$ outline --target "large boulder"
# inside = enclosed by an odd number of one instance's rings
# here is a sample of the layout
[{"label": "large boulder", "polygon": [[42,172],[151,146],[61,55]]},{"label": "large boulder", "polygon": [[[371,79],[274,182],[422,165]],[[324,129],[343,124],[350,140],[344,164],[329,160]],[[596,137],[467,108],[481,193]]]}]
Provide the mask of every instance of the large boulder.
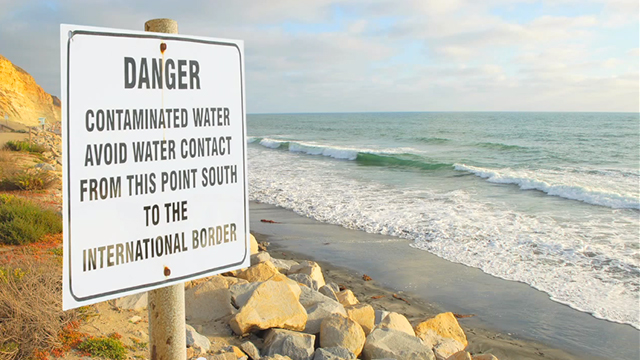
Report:
[{"label": "large boulder", "polygon": [[338,301],[338,299],[335,292],[330,286],[326,285],[323,286],[318,289],[318,290],[320,293],[336,301]]},{"label": "large boulder", "polygon": [[233,331],[238,335],[242,335],[252,331],[269,329],[274,327],[292,330],[301,331],[306,327],[307,315],[305,308],[300,303],[288,284],[283,281],[274,281],[270,280],[259,284],[253,291],[246,302],[232,318],[230,321],[230,325]]},{"label": "large boulder", "polygon": [[286,274],[290,269],[293,266],[298,265],[300,264],[296,261],[292,260],[288,260],[273,258],[272,256],[271,260],[275,267],[281,272]]},{"label": "large boulder", "polygon": [[[234,285],[229,288],[232,301],[234,305],[238,308],[242,307],[250,297],[253,292],[262,282],[255,282],[249,283],[245,280],[241,280],[246,282]],[[300,297],[301,287],[294,281],[282,274],[277,274],[267,280],[272,281],[276,281],[285,283],[298,299]]]},{"label": "large boulder", "polygon": [[250,233],[250,253],[253,254],[257,254],[259,251],[259,247],[257,241],[252,233],[251,235]]},{"label": "large boulder", "polygon": [[289,275],[288,276],[289,278],[295,281],[300,284],[304,285],[312,289],[317,291],[319,289],[319,285],[317,281],[313,279],[308,275],[306,274],[297,273]]},{"label": "large boulder", "polygon": [[374,325],[377,326],[390,312],[385,310],[377,309],[375,311],[375,316]]},{"label": "large boulder", "polygon": [[359,303],[358,299],[355,296],[352,291],[347,289],[336,293],[336,296],[339,302],[344,306],[354,305]]},{"label": "large boulder", "polygon": [[191,326],[187,324],[185,325],[186,333],[186,345],[191,348],[195,350],[197,354],[203,354],[210,350],[210,342],[208,338],[200,334]]},{"label": "large boulder", "polygon": [[409,335],[404,332],[388,328],[384,329],[376,328],[367,336],[365,346],[364,346],[362,359],[367,360],[389,358],[399,360],[435,360],[435,357],[431,349],[424,345],[417,337]]},{"label": "large boulder", "polygon": [[318,334],[321,330],[321,325],[324,320],[331,315],[336,314],[345,317],[347,316],[345,309],[342,305],[334,301],[328,301],[324,302],[320,302],[307,308],[307,314],[308,316],[306,325],[304,331],[306,333],[313,334]]},{"label": "large boulder", "polygon": [[320,332],[320,327],[323,320],[331,314],[339,314],[345,317],[347,314],[343,306],[339,303],[309,288],[303,286],[301,289],[300,303],[305,307],[308,317],[304,332],[312,334],[316,334]]},{"label": "large boulder", "polygon": [[314,352],[315,335],[300,333],[292,331],[280,329],[270,329],[267,333],[264,340],[264,344],[262,352],[264,356],[271,356],[277,354],[287,356],[293,359],[306,360],[311,360]]},{"label": "large boulder", "polygon": [[332,347],[328,348],[317,348],[314,354],[313,360],[356,360],[356,356],[350,351],[344,348],[340,347]]},{"label": "large boulder", "polygon": [[377,328],[385,329],[385,328],[397,330],[407,333],[408,335],[415,336],[415,333],[413,328],[407,319],[402,315],[398,313],[394,312],[390,312],[388,315],[383,318],[377,326]]},{"label": "large boulder", "polygon": [[185,291],[185,314],[188,321],[200,321],[205,322],[218,319],[233,314],[235,310],[231,302],[231,295],[228,289],[228,282],[221,276],[215,276],[207,281]]},{"label": "large boulder", "polygon": [[458,341],[454,340],[450,338],[441,338],[437,343],[437,344],[433,346],[433,351],[435,355],[437,360],[446,360],[450,357],[455,354],[463,351],[465,347],[463,344]]},{"label": "large boulder", "polygon": [[428,346],[435,346],[440,339],[441,338],[449,338],[459,342],[465,347],[468,345],[465,333],[459,325],[453,313],[448,312],[446,313],[442,313],[417,325],[415,328],[415,334],[423,340]]},{"label": "large boulder", "polygon": [[229,288],[231,299],[236,308],[240,308],[245,305],[253,293],[253,292],[262,282],[255,282],[253,283],[243,283],[234,285]]},{"label": "large boulder", "polygon": [[239,272],[236,276],[241,279],[245,279],[250,282],[265,281],[279,273],[278,269],[269,261],[259,263]]},{"label": "large boulder", "polygon": [[332,301],[332,300],[319,292],[307,287],[302,286],[304,287],[300,287],[301,291],[299,298],[300,303],[306,308],[307,308],[320,302]]},{"label": "large boulder", "polygon": [[264,251],[260,252],[256,254],[251,255],[250,260],[250,262],[252,266],[262,262],[271,261],[271,257],[269,253]]},{"label": "large boulder", "polygon": [[346,312],[348,317],[357,322],[363,329],[366,336],[373,330],[374,326],[375,312],[372,306],[368,304],[358,304],[345,307]]},{"label": "large boulder", "polygon": [[289,275],[299,273],[305,274],[310,276],[314,280],[318,282],[318,288],[325,285],[325,282],[321,267],[315,262],[311,261],[303,261],[296,265],[292,266],[287,273]]},{"label": "large boulder", "polygon": [[324,348],[333,347],[342,347],[352,352],[354,355],[359,356],[364,345],[366,337],[360,325],[351,319],[339,314],[333,314],[322,320],[320,331],[320,346]]}]

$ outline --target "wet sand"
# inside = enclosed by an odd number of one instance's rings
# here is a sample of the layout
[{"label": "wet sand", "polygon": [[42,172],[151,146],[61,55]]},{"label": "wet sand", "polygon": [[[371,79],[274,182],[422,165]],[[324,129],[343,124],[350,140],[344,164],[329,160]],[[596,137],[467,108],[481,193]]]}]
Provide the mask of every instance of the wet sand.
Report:
[{"label": "wet sand", "polygon": [[[633,327],[604,321],[550,300],[547,295],[525,284],[503,280],[486,274],[477,269],[443,260],[427,252],[411,248],[408,240],[366,233],[323,223],[300,216],[290,211],[266,204],[250,203],[251,231],[258,237],[270,242],[272,256],[315,260],[322,264],[329,276],[353,290],[360,300],[371,304],[376,308],[387,309],[405,314],[414,323],[438,312],[449,311],[460,314],[476,314],[459,320],[470,340],[469,351],[473,353],[490,352],[502,359],[639,359],[640,332]],[[363,273],[374,279],[370,282],[362,281]],[[409,302],[392,298],[394,292]],[[263,223],[261,219],[273,220],[279,223]],[[370,299],[378,295],[385,295],[378,299]]]}]

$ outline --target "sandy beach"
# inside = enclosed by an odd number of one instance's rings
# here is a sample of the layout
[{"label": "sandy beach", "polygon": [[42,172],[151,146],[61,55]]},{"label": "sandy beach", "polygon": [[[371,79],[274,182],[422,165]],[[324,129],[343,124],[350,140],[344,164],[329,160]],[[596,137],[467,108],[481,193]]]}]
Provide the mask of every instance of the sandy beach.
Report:
[{"label": "sandy beach", "polygon": [[[599,320],[587,314],[550,300],[547,295],[521,283],[506,281],[483,273],[479,270],[445,261],[426,252],[410,248],[407,240],[369,234],[323,223],[300,216],[290,211],[266,204],[251,203],[251,230],[259,241],[269,241],[271,256],[298,259],[311,259],[321,264],[328,278],[353,290],[360,300],[369,303],[376,308],[392,310],[406,315],[412,323],[444,310],[473,317],[458,319],[470,339],[469,352],[490,352],[502,359],[604,359],[611,358],[638,359],[638,331],[630,326]],[[369,275],[374,281],[366,282],[362,280],[363,273]],[[406,302],[393,297],[394,292]],[[276,223],[261,221],[270,220]]]}]

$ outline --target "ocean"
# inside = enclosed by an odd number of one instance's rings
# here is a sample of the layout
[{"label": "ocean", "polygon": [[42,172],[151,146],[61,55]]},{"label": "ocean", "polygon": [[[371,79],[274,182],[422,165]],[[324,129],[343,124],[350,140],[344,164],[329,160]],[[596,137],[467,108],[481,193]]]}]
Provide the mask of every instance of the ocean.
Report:
[{"label": "ocean", "polygon": [[248,115],[247,120],[250,199],[278,206],[317,220],[367,232],[400,237],[412,241],[405,251],[427,251],[447,260],[477,268],[496,277],[525,283],[548,294],[551,299],[599,318],[640,328],[640,121],[638,113],[432,113],[268,114]]}]

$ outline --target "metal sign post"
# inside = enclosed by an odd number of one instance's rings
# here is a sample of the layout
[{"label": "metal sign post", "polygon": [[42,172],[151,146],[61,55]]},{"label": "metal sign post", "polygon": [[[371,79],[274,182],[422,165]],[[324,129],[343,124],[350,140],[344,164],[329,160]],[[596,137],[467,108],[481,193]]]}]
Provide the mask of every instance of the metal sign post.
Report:
[{"label": "metal sign post", "polygon": [[[174,285],[148,291],[148,300],[149,340],[150,359],[155,360],[186,360],[186,337],[184,291],[184,283],[179,283]],[[178,34],[178,25],[176,21],[169,19],[155,19],[145,22],[145,31]],[[170,272],[169,268],[165,269]]]}]

